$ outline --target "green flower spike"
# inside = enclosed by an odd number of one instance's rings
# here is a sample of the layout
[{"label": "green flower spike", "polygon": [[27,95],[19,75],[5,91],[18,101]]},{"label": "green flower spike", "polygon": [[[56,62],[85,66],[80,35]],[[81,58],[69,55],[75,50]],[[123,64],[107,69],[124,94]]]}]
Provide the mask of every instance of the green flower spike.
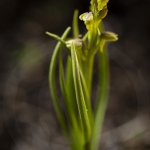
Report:
[{"label": "green flower spike", "polygon": [[[54,34],[47,32],[45,33],[58,40],[58,44],[56,46],[52,55],[49,72],[49,83],[52,100],[58,120],[63,132],[67,138],[70,146],[72,150],[98,150],[100,141],[100,133],[101,133],[106,110],[109,93],[109,63],[107,55],[107,49],[106,42],[116,41],[118,38],[116,34],[112,32],[105,31],[103,24],[103,19],[107,14],[107,4],[109,0],[91,0],[91,7],[90,12],[86,12],[79,16],[79,19],[83,21],[88,31],[81,38],[78,23],[78,11],[76,10],[74,14],[73,21],[73,37],[68,37],[69,32],[71,28],[67,28],[63,35],[60,37]],[[93,75],[95,67],[99,68],[98,69],[97,80],[97,85],[95,101],[95,105],[93,107],[91,102],[93,91]],[[63,61],[64,48],[68,51],[67,61]],[[56,75],[58,71],[59,75],[59,84],[57,84],[56,79]],[[61,102],[63,100],[63,107],[61,107]],[[95,62],[95,56],[98,61]]]},{"label": "green flower spike", "polygon": [[94,23],[93,18],[93,13],[91,12],[88,13],[88,12],[84,13],[83,14],[79,16],[79,19],[84,21],[85,24],[87,29],[90,30],[92,29]]}]

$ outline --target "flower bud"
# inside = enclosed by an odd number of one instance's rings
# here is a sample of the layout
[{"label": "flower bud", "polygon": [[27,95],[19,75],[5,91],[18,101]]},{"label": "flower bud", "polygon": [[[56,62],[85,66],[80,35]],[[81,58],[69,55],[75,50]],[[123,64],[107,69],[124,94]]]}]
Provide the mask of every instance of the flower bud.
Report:
[{"label": "flower bud", "polygon": [[101,34],[101,38],[105,40],[106,41],[117,41],[118,39],[117,34],[114,34],[116,33],[105,31],[107,32],[102,32]]},{"label": "flower bud", "polygon": [[103,20],[101,19],[105,18],[106,14],[107,16],[108,9],[106,8],[102,10],[101,10],[98,15],[97,17],[99,20]]},{"label": "flower bud", "polygon": [[102,10],[104,7],[105,6],[106,6],[109,0],[97,0],[98,6],[98,10]]}]

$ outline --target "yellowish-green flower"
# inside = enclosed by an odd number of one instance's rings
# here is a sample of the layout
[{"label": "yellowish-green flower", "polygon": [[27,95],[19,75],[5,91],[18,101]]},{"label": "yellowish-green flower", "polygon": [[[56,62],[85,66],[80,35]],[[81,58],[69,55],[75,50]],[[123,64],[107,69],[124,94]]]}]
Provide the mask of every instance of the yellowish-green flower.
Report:
[{"label": "yellowish-green flower", "polygon": [[88,13],[87,11],[86,13],[84,13],[81,15],[79,17],[80,20],[83,20],[86,26],[87,30],[91,30],[93,26],[94,22],[93,17],[93,13],[91,12]]}]

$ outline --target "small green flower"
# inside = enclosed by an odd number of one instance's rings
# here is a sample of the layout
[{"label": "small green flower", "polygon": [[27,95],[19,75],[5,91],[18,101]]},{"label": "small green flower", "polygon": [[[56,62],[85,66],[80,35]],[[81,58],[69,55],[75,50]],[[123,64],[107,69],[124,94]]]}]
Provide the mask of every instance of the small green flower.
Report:
[{"label": "small green flower", "polygon": [[88,13],[88,12],[84,13],[83,14],[79,16],[79,19],[84,21],[85,24],[87,29],[90,30],[92,29],[94,22],[93,17],[93,13],[91,12]]},{"label": "small green flower", "polygon": [[100,51],[103,52],[103,48],[106,42],[111,42],[119,40],[118,39],[117,34],[116,34],[112,32],[104,31],[106,32],[102,32],[100,36]]},{"label": "small green flower", "polygon": [[77,48],[82,48],[82,40],[78,38],[76,39],[72,39],[65,42],[67,47],[70,49],[72,44],[73,42],[75,46]]},{"label": "small green flower", "polygon": [[86,22],[92,21],[93,20],[93,16],[92,12],[88,12],[90,13],[87,12],[85,13],[83,13],[83,14],[79,16],[80,20],[82,20]]}]

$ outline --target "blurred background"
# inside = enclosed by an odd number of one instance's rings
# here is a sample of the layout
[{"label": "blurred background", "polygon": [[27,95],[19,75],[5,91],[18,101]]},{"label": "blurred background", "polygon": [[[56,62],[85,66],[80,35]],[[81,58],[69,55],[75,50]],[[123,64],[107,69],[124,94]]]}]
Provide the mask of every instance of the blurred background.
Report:
[{"label": "blurred background", "polygon": [[[28,0],[24,1],[18,0],[0,0],[0,150],[46,150],[69,149],[69,146],[62,135],[58,124],[56,118],[51,101],[48,84],[48,74],[50,58],[57,41],[47,36],[44,31],[47,31],[60,35],[67,27],[72,25],[72,18],[74,10],[78,9],[80,14],[88,11],[90,0]],[[108,44],[109,52],[111,81],[109,101],[101,139],[100,150],[125,150],[129,149],[150,150],[150,130],[149,121],[150,101],[149,97],[150,79],[150,20],[150,0],[143,1],[139,0],[110,0],[108,7],[109,11],[107,17],[104,19],[105,29],[117,33],[119,38],[117,42]],[[86,32],[83,22],[79,21],[81,34]],[[94,78],[94,89],[98,81]],[[95,77],[97,73],[96,67],[94,73]]]}]

